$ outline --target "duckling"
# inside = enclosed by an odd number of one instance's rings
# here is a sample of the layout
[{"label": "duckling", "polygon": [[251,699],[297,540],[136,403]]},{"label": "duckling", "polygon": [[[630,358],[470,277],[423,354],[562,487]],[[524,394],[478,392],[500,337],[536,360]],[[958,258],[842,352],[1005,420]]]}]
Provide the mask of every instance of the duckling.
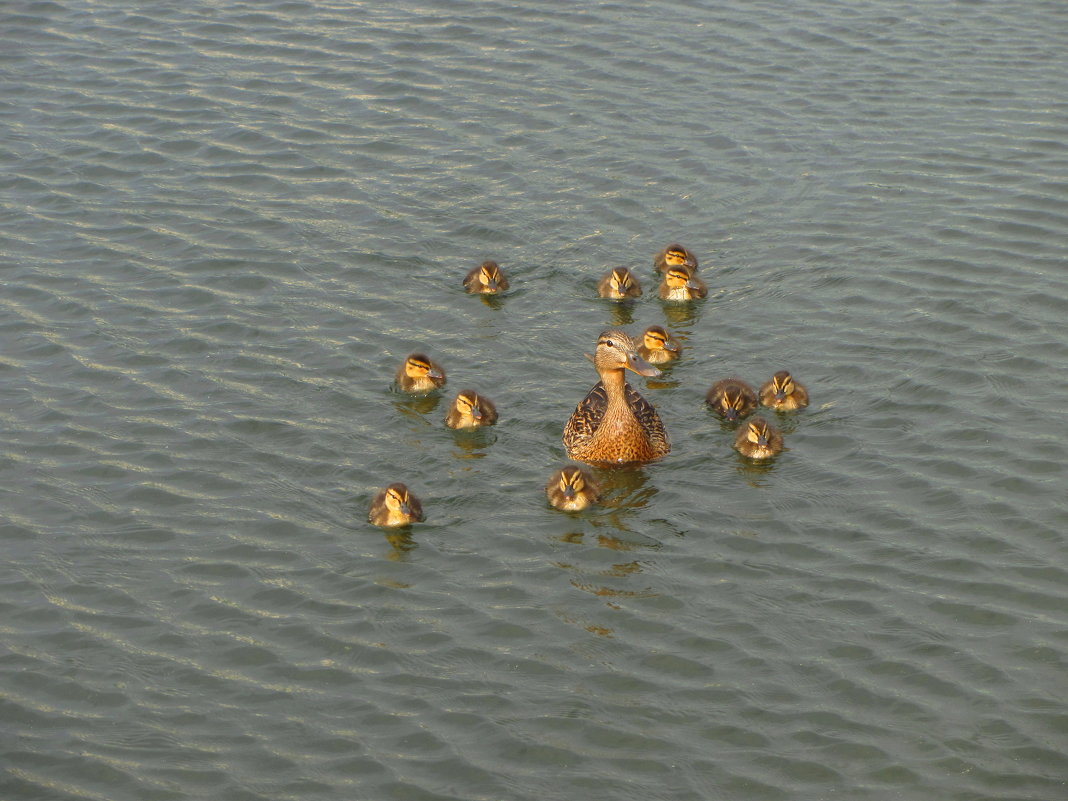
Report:
[{"label": "duckling", "polygon": [[598,501],[600,494],[600,488],[593,480],[589,472],[577,466],[569,465],[554,472],[547,482],[545,489],[548,501],[553,507],[566,511],[576,511],[584,509]]},{"label": "duckling", "polygon": [[759,394],[761,403],[778,411],[793,411],[807,406],[809,402],[808,393],[804,386],[795,381],[787,370],[781,370],[774,374],[771,380],[761,386]]},{"label": "duckling", "polygon": [[670,267],[664,272],[659,291],[659,297],[664,300],[683,301],[707,297],[707,288],[704,282],[698,278],[685,266],[678,267]]},{"label": "duckling", "polygon": [[630,270],[625,267],[618,267],[605,274],[598,283],[598,293],[600,297],[620,300],[639,297],[643,292],[637,279]]},{"label": "duckling", "polygon": [[748,383],[736,378],[728,378],[717,381],[713,384],[706,395],[706,403],[718,414],[728,421],[735,421],[747,415],[754,410],[757,404],[757,393]]},{"label": "duckling", "polygon": [[403,391],[414,393],[424,393],[433,391],[444,385],[446,381],[445,373],[440,366],[421,353],[411,353],[398,369],[395,378],[397,386]]},{"label": "duckling", "polygon": [[594,356],[589,356],[601,379],[577,406],[566,424],[563,435],[563,443],[569,457],[582,462],[619,464],[649,461],[666,455],[670,450],[668,436],[654,407],[625,381],[624,371],[628,369],[640,375],[654,377],[661,372],[639,356],[634,341],[621,329],[608,329],[600,335]]},{"label": "duckling", "polygon": [[457,429],[473,429],[481,426],[492,425],[497,422],[497,412],[495,406],[489,399],[477,394],[474,390],[466,389],[458,393],[445,418],[445,425],[450,428]]},{"label": "duckling", "polygon": [[397,482],[390,485],[378,492],[372,501],[369,512],[368,521],[374,525],[388,527],[405,526],[415,522],[420,522],[425,520],[421,504],[417,498],[411,494],[405,484]]},{"label": "duckling", "polygon": [[684,266],[692,273],[696,272],[698,265],[698,259],[685,247],[677,243],[669,245],[654,257],[654,266],[657,273],[664,273],[671,267]]},{"label": "duckling", "polygon": [[469,294],[494,294],[508,290],[509,282],[495,261],[489,260],[470,270],[464,279],[463,284]]},{"label": "duckling", "polygon": [[654,325],[647,328],[643,333],[643,340],[638,349],[638,354],[651,364],[663,364],[679,358],[680,347],[678,342],[661,326]]},{"label": "duckling", "polygon": [[783,438],[779,431],[773,427],[763,417],[754,417],[748,421],[746,425],[739,428],[733,447],[744,456],[754,459],[764,459],[772,457],[783,450]]}]

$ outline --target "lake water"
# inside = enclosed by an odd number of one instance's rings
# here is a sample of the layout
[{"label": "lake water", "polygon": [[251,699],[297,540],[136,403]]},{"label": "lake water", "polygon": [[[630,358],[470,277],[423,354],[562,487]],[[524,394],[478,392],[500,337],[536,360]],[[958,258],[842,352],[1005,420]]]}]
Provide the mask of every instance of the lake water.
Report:
[{"label": "lake water", "polygon": [[[0,797],[43,800],[750,801],[1061,801],[1068,796],[1068,428],[1068,7],[1060,2],[548,2],[113,2],[26,0],[0,10],[0,216]],[[584,355],[609,325],[633,332],[662,323],[684,342],[683,358],[660,378],[632,381],[659,410],[674,445],[668,458],[636,470],[600,470],[606,504],[576,515],[549,509],[542,486],[564,459],[562,425],[597,377]],[[733,374],[758,384],[785,367],[810,389],[811,406],[778,419],[789,449],[767,465],[748,463],[730,448],[733,435],[702,403],[711,382]],[[663,305],[656,297],[652,255],[676,240],[696,252],[711,295],[698,305]],[[426,523],[390,534],[365,522],[374,490],[400,479],[424,501]],[[450,380],[442,397],[408,398],[390,390],[395,367],[415,349],[441,362]],[[501,423],[478,437],[442,426],[450,397],[471,386],[496,401]],[[502,264],[513,290],[494,302],[463,293],[463,274],[488,257]],[[600,274],[626,264],[647,290],[628,307],[594,297]]]}]

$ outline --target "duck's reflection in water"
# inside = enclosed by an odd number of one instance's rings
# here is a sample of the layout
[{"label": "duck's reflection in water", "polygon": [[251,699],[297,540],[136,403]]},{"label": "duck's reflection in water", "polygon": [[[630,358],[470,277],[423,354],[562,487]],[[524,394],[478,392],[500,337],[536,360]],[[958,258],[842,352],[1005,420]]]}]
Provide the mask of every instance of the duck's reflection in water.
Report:
[{"label": "duck's reflection in water", "polygon": [[501,309],[503,305],[501,294],[487,293],[480,293],[479,296],[483,304],[495,310]]},{"label": "duck's reflection in water", "polygon": [[609,301],[611,311],[609,317],[609,327],[625,327],[633,324],[634,320],[634,301],[624,300],[622,301]]},{"label": "duck's reflection in water", "polygon": [[390,545],[390,549],[383,555],[387,560],[394,561],[406,561],[410,558],[409,553],[416,548],[417,544],[412,537],[411,527],[404,527],[385,533],[386,542]]},{"label": "duck's reflection in water", "polygon": [[452,452],[453,456],[458,459],[481,459],[487,455],[485,451],[496,441],[496,434],[492,431],[485,428],[481,428],[471,431],[454,431],[454,438],[455,447]]},{"label": "duck's reflection in water", "polygon": [[[423,395],[413,395],[407,394],[399,395],[393,401],[394,408],[404,417],[413,418],[424,418],[436,411],[441,401],[441,392],[434,392]],[[430,422],[423,420],[428,424]]]},{"label": "duck's reflection in water", "polygon": [[658,491],[655,486],[648,486],[649,476],[642,465],[613,467],[593,467],[594,476],[601,488],[600,506],[609,513],[591,517],[591,523],[596,526],[610,525],[625,531],[630,531],[625,522],[635,511],[647,507]]},{"label": "duck's reflection in water", "polygon": [[661,304],[665,318],[669,325],[676,327],[681,326],[694,326],[700,319],[705,301],[662,301]]},{"label": "duck's reflection in water", "polygon": [[[557,538],[560,542],[572,545],[592,544],[621,554],[635,552],[650,553],[660,549],[660,544],[635,533],[627,524],[635,512],[649,505],[659,490],[648,484],[649,476],[641,466],[591,468],[602,490],[600,503],[583,514],[593,531],[588,533],[573,530]],[[640,558],[608,563],[587,552],[587,559],[580,553],[574,553],[574,559],[554,561],[555,566],[571,574],[570,584],[577,589],[606,600],[610,607],[623,598],[655,598],[658,593],[649,587],[613,586],[613,584],[630,584],[645,570],[645,564]],[[612,628],[600,624],[571,619],[593,633],[610,636]]]},{"label": "duck's reflection in water", "polygon": [[735,452],[736,462],[736,469],[739,475],[752,487],[761,487],[766,486],[771,474],[775,469],[777,460],[781,454],[774,457],[760,460],[750,458]]}]

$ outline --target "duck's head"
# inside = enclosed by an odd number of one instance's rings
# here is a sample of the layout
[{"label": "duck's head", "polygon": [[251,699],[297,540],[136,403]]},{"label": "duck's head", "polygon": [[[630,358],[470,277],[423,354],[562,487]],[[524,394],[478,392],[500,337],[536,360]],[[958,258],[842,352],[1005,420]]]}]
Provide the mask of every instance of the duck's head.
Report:
[{"label": "duck's head", "polygon": [[785,369],[774,374],[771,383],[771,387],[774,400],[778,403],[783,401],[794,392],[795,386],[791,374]]},{"label": "duck's head", "polygon": [[612,270],[609,279],[609,284],[613,292],[619,295],[626,295],[634,292],[636,284],[633,274],[625,267],[619,267]]},{"label": "duck's head", "polygon": [[664,281],[672,290],[684,288],[694,290],[698,289],[700,285],[693,279],[693,270],[683,265],[670,268],[664,274]]},{"label": "duck's head", "polygon": [[746,432],[746,439],[750,442],[761,447],[767,447],[770,437],[770,429],[768,423],[762,418],[758,417],[748,421]]},{"label": "duck's head", "polygon": [[646,377],[658,377],[662,373],[638,355],[636,343],[626,332],[619,329],[609,329],[600,334],[597,344],[595,354],[587,357],[593,362],[599,373],[627,369]]},{"label": "duck's head", "polygon": [[683,266],[692,271],[697,267],[696,261],[684,246],[677,244],[672,244],[666,248],[664,256],[664,262],[669,267]]},{"label": "duck's head", "polygon": [[599,489],[585,470],[576,466],[566,466],[555,472],[546,487],[546,491],[550,504],[556,508],[571,511],[577,511],[585,508],[599,499]]},{"label": "duck's head", "polygon": [[408,356],[404,365],[404,371],[407,376],[415,380],[427,379],[431,379],[435,380],[444,378],[443,372],[439,369],[435,367],[428,357],[420,353],[413,353]]},{"label": "duck's head", "polygon": [[420,510],[416,506],[408,489],[405,484],[398,482],[390,485],[385,489],[384,496],[384,501],[386,508],[393,512],[398,512],[407,517],[418,516]]},{"label": "duck's head", "polygon": [[558,489],[560,494],[566,499],[570,501],[586,490],[586,484],[584,471],[576,467],[569,467],[562,469],[559,473]]},{"label": "duck's head", "polygon": [[454,403],[454,407],[459,414],[463,417],[469,417],[476,421],[481,421],[484,416],[479,405],[479,397],[475,391],[471,390],[463,390],[457,396]]},{"label": "duck's head", "polygon": [[503,277],[498,264],[493,260],[484,262],[480,267],[479,276],[479,282],[490,292],[495,292],[499,290]]},{"label": "duck's head", "polygon": [[739,419],[743,409],[746,405],[745,399],[741,391],[737,389],[726,389],[720,398],[719,410],[725,419],[729,421],[735,421]]},{"label": "duck's head", "polygon": [[645,348],[650,351],[663,350],[673,353],[677,353],[680,349],[663,327],[654,325],[647,328],[643,334],[643,343]]}]

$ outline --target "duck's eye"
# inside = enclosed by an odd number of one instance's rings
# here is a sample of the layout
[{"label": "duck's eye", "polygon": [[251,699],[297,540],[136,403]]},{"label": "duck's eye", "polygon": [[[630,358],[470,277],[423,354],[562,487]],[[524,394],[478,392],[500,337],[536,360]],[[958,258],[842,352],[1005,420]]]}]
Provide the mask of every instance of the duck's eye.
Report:
[{"label": "duck's eye", "polygon": [[615,343],[614,340],[610,339],[606,339],[605,341],[604,339],[604,344],[608,347],[615,347]]}]

